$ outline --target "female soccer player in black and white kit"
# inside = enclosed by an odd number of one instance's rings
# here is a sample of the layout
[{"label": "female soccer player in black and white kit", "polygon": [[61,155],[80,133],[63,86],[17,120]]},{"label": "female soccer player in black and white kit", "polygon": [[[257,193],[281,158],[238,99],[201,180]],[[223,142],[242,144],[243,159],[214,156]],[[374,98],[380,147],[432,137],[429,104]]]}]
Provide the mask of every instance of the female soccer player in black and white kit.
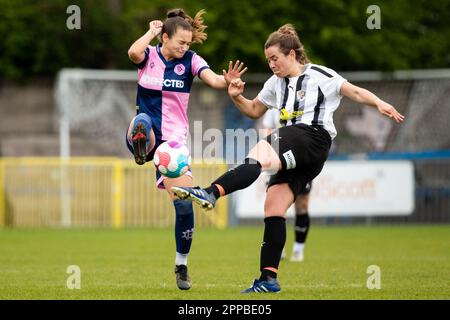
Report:
[{"label": "female soccer player in black and white kit", "polygon": [[337,132],[333,123],[333,113],[339,105],[341,98],[345,96],[359,103],[377,108],[379,112],[400,123],[405,119],[393,106],[385,102],[369,91],[351,84],[330,68],[310,63],[298,36],[292,24],[286,24],[271,34],[265,44],[264,51],[270,68],[274,75],[267,80],[257,97],[252,100],[247,99],[242,95],[245,83],[240,79],[233,79],[227,91],[237,108],[244,114],[252,118],[259,118],[269,109],[279,109],[282,127],[274,131],[264,139],[258,142],[248,155],[243,164],[228,171],[205,189],[176,187],[171,188],[180,199],[190,199],[208,209],[213,208],[217,198],[247,187],[255,181],[263,170],[277,172],[269,181],[264,209],[265,213],[265,227],[260,258],[260,278],[254,281],[251,287],[242,293],[261,292],[277,292],[281,290],[277,278],[279,262],[286,239],[286,231],[285,214],[307,182],[311,181],[320,173],[327,158],[331,143]]},{"label": "female soccer player in black and white kit", "polygon": [[[295,221],[294,228],[295,236],[290,261],[295,262],[302,262],[304,259],[304,249],[308,232],[310,228],[309,205],[310,194],[312,186],[312,182],[308,182],[302,189],[297,196],[295,202]],[[266,135],[270,134],[275,129],[280,128],[280,115],[278,109],[271,109],[273,110],[268,110],[262,118],[262,126],[266,131]],[[288,258],[285,247],[282,252],[281,259]]]}]

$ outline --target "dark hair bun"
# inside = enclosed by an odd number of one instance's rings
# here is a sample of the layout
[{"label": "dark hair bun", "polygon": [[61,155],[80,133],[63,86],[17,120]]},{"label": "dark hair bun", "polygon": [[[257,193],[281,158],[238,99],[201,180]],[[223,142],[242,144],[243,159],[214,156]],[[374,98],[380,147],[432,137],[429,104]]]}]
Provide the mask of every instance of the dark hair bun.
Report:
[{"label": "dark hair bun", "polygon": [[186,15],[183,9],[172,9],[174,10],[170,10],[167,14],[167,18],[171,18],[179,16],[183,18],[186,18]]}]

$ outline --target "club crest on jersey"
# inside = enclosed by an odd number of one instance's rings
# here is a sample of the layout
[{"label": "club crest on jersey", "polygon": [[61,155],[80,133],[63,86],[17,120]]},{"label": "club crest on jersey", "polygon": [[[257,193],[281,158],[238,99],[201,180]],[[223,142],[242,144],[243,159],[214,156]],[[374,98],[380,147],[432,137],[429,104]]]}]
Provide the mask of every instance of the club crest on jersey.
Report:
[{"label": "club crest on jersey", "polygon": [[303,101],[305,98],[305,91],[303,90],[299,90],[301,91],[297,91],[297,98],[299,101]]},{"label": "club crest on jersey", "polygon": [[185,66],[182,64],[177,64],[174,68],[174,72],[178,75],[180,76],[184,74],[185,70]]}]

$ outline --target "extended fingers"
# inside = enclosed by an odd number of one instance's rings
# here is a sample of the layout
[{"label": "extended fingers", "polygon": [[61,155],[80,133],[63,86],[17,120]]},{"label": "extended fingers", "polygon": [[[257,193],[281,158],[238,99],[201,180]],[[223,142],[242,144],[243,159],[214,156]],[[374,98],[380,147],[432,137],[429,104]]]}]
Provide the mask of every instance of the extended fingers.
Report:
[{"label": "extended fingers", "polygon": [[244,63],[239,61],[239,59],[236,63],[235,68],[237,64],[237,68],[236,71],[241,72],[242,68],[244,67]]},{"label": "extended fingers", "polygon": [[248,69],[246,66],[242,71],[239,72],[239,76],[240,76],[245,73]]},{"label": "extended fingers", "polygon": [[233,67],[233,71],[239,72],[239,71],[238,67],[240,66],[240,62],[241,61],[237,60],[234,65]]},{"label": "extended fingers", "polygon": [[386,110],[385,114],[389,117],[394,119],[397,123],[403,122],[403,121],[405,117],[401,114],[393,107],[392,107],[387,110]]},{"label": "extended fingers", "polygon": [[244,63],[239,60],[235,60],[237,61],[233,64],[233,62],[231,61],[229,61],[229,67],[228,67],[230,71],[241,72],[242,68],[244,67]]},{"label": "extended fingers", "polygon": [[395,119],[398,123],[403,122],[405,117],[401,114],[396,111],[396,114],[394,116]]}]

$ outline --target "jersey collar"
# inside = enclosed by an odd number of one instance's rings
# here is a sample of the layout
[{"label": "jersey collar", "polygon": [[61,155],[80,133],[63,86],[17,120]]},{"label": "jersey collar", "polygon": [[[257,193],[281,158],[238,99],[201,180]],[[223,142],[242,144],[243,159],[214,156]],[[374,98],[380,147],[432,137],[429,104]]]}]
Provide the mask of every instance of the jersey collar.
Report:
[{"label": "jersey collar", "polygon": [[158,43],[156,47],[156,50],[160,58],[166,66],[169,62],[170,64],[170,61],[167,61],[163,55],[161,51],[162,43]]},{"label": "jersey collar", "polygon": [[[161,51],[162,45],[162,43],[158,43],[156,47],[156,50],[160,58],[163,62],[165,65],[169,65],[181,60],[182,59],[174,58],[169,61],[166,60]],[[185,54],[186,56],[186,53]]]},{"label": "jersey collar", "polygon": [[304,65],[302,69],[300,74],[298,76],[292,77],[286,77],[287,81],[290,81],[291,79],[295,79],[300,77],[305,74],[308,69],[310,68],[311,64],[312,63],[308,63]]}]

